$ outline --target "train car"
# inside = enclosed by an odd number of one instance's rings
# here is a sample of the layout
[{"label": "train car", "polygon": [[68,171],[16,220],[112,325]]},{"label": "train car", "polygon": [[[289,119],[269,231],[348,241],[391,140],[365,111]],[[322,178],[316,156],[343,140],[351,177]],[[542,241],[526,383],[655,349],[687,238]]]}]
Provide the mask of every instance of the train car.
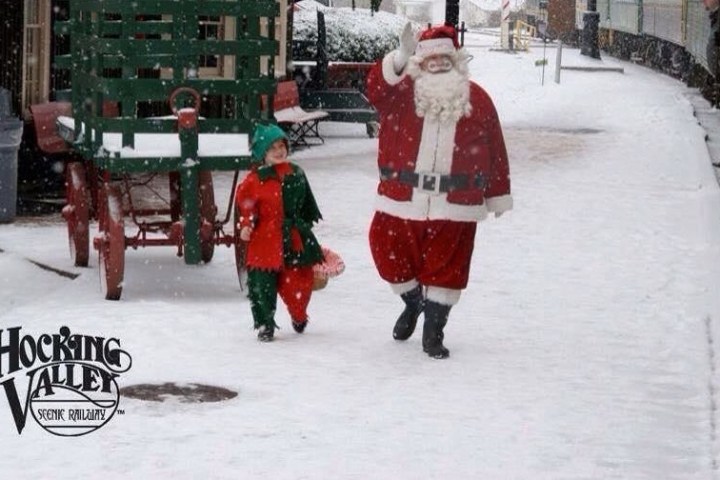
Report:
[{"label": "train car", "polygon": [[[655,68],[675,77],[687,80],[697,63],[707,69],[706,48],[709,29],[709,20],[700,0],[597,0],[597,10],[600,14],[600,47],[613,55]],[[582,9],[587,8],[587,3],[577,1],[578,28],[582,28]]]},{"label": "train car", "polygon": [[[600,14],[600,23],[599,42],[602,49],[613,55],[654,68],[686,82],[689,86],[699,88],[703,95],[714,105],[720,104],[720,83],[708,63],[707,54],[711,31],[710,19],[702,0],[597,0],[597,10]],[[582,17],[588,7],[587,0],[576,0],[576,21],[578,29],[583,29]]]},{"label": "train car", "polygon": [[[620,32],[624,32],[629,34],[636,35],[640,33],[641,24],[640,17],[640,0],[621,1],[619,0],[610,0],[606,2],[606,15],[601,14],[601,20],[605,15],[607,28]],[[598,10],[601,11],[598,4]]]},{"label": "train car", "polygon": [[597,10],[600,14],[600,30],[602,37],[602,46],[621,57],[629,58],[637,54],[640,48],[639,40],[642,30],[641,23],[641,0],[620,1],[616,0],[597,0]]},{"label": "train car", "polygon": [[684,14],[686,10],[687,0],[644,0],[642,6],[643,15],[642,20],[642,31],[645,35],[661,39],[676,45],[685,46],[685,29]]},{"label": "train car", "polygon": [[685,31],[686,37],[685,48],[694,60],[696,65],[703,68],[709,74],[709,67],[707,59],[707,44],[710,34],[710,23],[707,12],[705,10],[702,0],[688,0],[687,4],[686,23],[686,27]]}]

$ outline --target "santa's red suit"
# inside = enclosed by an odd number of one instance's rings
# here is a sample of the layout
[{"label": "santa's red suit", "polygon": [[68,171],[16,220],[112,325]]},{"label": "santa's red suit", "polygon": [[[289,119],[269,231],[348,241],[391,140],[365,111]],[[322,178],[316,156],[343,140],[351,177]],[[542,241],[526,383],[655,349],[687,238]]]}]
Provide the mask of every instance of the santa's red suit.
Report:
[{"label": "santa's red suit", "polygon": [[[460,109],[462,113],[457,120],[421,111],[416,82],[407,72],[408,68],[397,74],[393,65],[398,51],[392,51],[374,66],[367,79],[367,94],[380,116],[378,165],[380,178],[375,216],[370,231],[370,244],[376,266],[382,278],[390,283],[396,293],[403,294],[420,285],[427,288],[426,299],[453,306],[467,284],[477,222],[483,220],[491,213],[498,215],[512,208],[508,161],[502,133],[495,107],[486,92],[475,83],[457,82],[466,86]],[[455,66],[465,67],[466,56],[455,56]],[[422,40],[416,51],[415,65],[422,61]],[[424,53],[432,53],[435,44],[431,38]]]}]

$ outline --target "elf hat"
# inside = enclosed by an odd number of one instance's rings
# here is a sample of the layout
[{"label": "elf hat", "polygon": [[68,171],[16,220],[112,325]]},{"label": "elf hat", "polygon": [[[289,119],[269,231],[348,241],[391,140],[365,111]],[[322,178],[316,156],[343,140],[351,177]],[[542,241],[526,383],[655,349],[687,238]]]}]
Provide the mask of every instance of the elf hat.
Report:
[{"label": "elf hat", "polygon": [[448,55],[452,56],[460,47],[455,29],[451,24],[447,24],[430,27],[422,32],[420,36],[416,47],[415,54],[423,58],[426,58],[433,55]]},{"label": "elf hat", "polygon": [[265,158],[265,154],[273,143],[278,140],[284,140],[289,152],[289,140],[286,134],[281,128],[274,124],[266,125],[258,124],[255,130],[252,140],[251,153],[255,161],[263,162]]}]

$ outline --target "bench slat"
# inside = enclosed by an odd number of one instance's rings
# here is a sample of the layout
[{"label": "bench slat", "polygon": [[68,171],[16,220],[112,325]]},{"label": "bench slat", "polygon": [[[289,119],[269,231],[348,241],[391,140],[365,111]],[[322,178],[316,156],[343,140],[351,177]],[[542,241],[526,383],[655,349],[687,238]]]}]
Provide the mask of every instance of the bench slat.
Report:
[{"label": "bench slat", "polygon": [[[329,117],[329,113],[321,110],[305,111],[300,107],[299,90],[297,84],[294,80],[290,80],[277,83],[276,91],[273,100],[273,105],[274,115],[277,122],[285,126],[289,133],[293,145],[308,145],[305,137],[318,137],[322,143],[323,140],[318,131],[318,122],[322,119]],[[263,105],[267,100],[263,98]]]}]

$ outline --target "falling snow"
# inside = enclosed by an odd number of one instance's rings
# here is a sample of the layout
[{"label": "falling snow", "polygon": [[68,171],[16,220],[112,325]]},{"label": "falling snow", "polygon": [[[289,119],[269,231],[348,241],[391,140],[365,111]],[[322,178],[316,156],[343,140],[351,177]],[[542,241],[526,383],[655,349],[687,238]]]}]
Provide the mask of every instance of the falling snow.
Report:
[{"label": "falling snow", "polygon": [[[418,334],[403,344],[391,340],[392,325],[403,304],[374,272],[367,239],[377,182],[377,140],[367,138],[364,125],[322,123],[325,144],[293,153],[291,157],[305,169],[325,218],[315,231],[321,242],[344,256],[346,272],[313,295],[308,329],[296,335],[284,310],[278,309],[276,342],[257,343],[248,301],[238,287],[233,250],[220,247],[209,265],[186,266],[170,247],[126,251],[126,285],[120,302],[106,302],[100,296],[96,257],[87,269],[73,268],[67,256],[67,233],[59,217],[0,225],[0,328],[20,326],[30,335],[56,331],[63,325],[87,334],[118,337],[133,359],[133,368],[120,379],[121,386],[146,383],[211,384],[238,392],[237,398],[214,404],[158,403],[122,398],[123,414],[92,435],[71,439],[50,436],[30,419],[22,436],[16,433],[4,394],[0,394],[0,470],[13,478],[77,478],[410,479],[419,478],[568,480],[572,479],[697,480],[717,477],[716,410],[718,340],[720,333],[720,190],[714,178],[702,129],[687,98],[694,92],[679,82],[637,66],[610,59],[590,60],[569,49],[563,53],[565,64],[623,66],[626,73],[563,72],[561,83],[541,82],[541,48],[513,55],[490,51],[498,37],[470,34],[471,73],[495,100],[509,150],[515,210],[480,224],[468,288],[450,315],[445,342],[453,355],[444,362],[423,355]],[[214,179],[219,215],[223,216],[233,174],[217,173]],[[81,275],[72,281],[31,265],[28,258]]]}]

